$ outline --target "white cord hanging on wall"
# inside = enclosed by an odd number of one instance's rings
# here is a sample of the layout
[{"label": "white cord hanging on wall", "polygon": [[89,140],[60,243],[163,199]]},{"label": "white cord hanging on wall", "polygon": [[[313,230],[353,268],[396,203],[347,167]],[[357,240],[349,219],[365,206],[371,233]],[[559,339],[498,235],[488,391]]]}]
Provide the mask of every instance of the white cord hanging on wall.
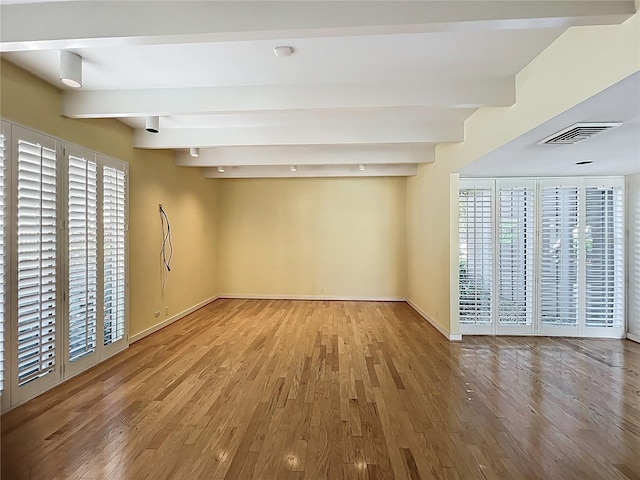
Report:
[{"label": "white cord hanging on wall", "polygon": [[[161,252],[163,265],[163,274],[162,289],[164,290],[171,268],[170,266],[173,253],[173,249],[171,237],[170,223],[167,215],[163,208],[162,204],[159,204],[159,210],[161,218],[162,230],[162,248]],[[168,255],[167,252],[167,246],[168,248]]]}]

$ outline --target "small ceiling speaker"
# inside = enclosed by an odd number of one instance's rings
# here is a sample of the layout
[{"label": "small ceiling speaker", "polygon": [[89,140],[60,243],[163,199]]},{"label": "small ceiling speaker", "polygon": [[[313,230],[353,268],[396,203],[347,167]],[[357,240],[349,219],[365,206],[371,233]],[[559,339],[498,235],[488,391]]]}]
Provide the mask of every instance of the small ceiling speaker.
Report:
[{"label": "small ceiling speaker", "polygon": [[274,54],[278,57],[286,57],[291,56],[294,52],[293,48],[289,46],[277,46],[275,47],[274,48]]},{"label": "small ceiling speaker", "polygon": [[195,147],[191,147],[189,150],[189,152],[190,156],[196,158],[200,156],[199,148]]},{"label": "small ceiling speaker", "polygon": [[82,88],[82,57],[70,51],[60,50],[60,81],[65,85],[74,88]]},{"label": "small ceiling speaker", "polygon": [[146,123],[145,128],[147,132],[154,133],[159,133],[159,116],[150,116],[146,117]]}]

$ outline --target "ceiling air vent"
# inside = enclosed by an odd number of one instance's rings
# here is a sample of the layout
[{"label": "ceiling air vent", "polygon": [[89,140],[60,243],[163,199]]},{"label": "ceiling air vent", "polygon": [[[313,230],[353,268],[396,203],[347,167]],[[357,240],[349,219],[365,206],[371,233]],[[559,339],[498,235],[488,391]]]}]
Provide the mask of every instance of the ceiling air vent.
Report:
[{"label": "ceiling air vent", "polygon": [[605,123],[600,122],[596,123],[577,123],[558,132],[538,142],[539,145],[544,144],[574,144],[598,134],[604,131],[615,128],[621,125],[621,122],[611,122]]}]

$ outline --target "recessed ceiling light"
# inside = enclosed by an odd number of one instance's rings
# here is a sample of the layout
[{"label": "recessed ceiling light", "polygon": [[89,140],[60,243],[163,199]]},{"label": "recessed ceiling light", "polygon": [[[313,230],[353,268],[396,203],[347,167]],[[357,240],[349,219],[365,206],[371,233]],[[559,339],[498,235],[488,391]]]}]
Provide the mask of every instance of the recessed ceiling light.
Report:
[{"label": "recessed ceiling light", "polygon": [[78,88],[82,87],[82,58],[73,52],[62,50],[60,53],[60,65],[59,78],[62,83],[73,88]]},{"label": "recessed ceiling light", "polygon": [[278,57],[286,57],[291,56],[294,52],[293,48],[290,46],[275,46],[274,49],[274,54]]},{"label": "recessed ceiling light", "polygon": [[290,167],[290,171],[292,172],[296,172],[297,170],[297,166],[295,165],[291,165]]},{"label": "recessed ceiling light", "polygon": [[224,167],[220,166],[218,168],[217,166],[217,171],[220,173],[224,173],[225,170]]},{"label": "recessed ceiling light", "polygon": [[359,164],[358,169],[360,171],[364,171],[366,170],[366,166],[363,164]]},{"label": "recessed ceiling light", "polygon": [[585,160],[583,161],[579,161],[574,164],[578,165],[584,165],[593,163],[593,160]]},{"label": "recessed ceiling light", "polygon": [[200,156],[199,148],[195,147],[191,147],[189,150],[189,152],[190,156],[196,158]]}]

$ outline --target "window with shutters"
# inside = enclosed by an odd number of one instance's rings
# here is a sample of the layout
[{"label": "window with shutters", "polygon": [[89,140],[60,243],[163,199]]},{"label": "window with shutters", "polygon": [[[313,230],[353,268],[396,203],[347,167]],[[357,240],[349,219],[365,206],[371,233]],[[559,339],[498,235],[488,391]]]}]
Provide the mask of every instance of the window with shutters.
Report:
[{"label": "window with shutters", "polygon": [[57,299],[57,173],[56,150],[43,144],[30,142],[21,138],[17,140],[17,317],[17,379],[20,386],[52,373],[56,367]]},{"label": "window with shutters", "polygon": [[126,306],[127,302],[127,164],[14,125],[1,122],[0,130],[0,310],[0,360],[0,391],[3,386],[2,409],[24,402],[128,346]]},{"label": "window with shutters", "polygon": [[568,325],[577,325],[578,316],[578,247],[580,239],[578,221],[578,187],[570,186],[544,186],[541,190],[541,255],[540,260],[541,282],[540,290],[541,322],[550,323]]},{"label": "window with shutters", "polygon": [[624,246],[623,225],[623,195],[621,187],[586,186],[585,201],[586,219],[585,228],[586,284],[585,300],[586,304],[586,327],[594,327],[621,326],[623,317],[623,265],[622,258]]},{"label": "window with shutters", "polygon": [[459,319],[461,324],[490,324],[492,317],[493,250],[492,205],[492,188],[460,188],[459,199]]},{"label": "window with shutters", "polygon": [[7,219],[6,205],[7,185],[6,187],[7,151],[7,137],[5,132],[6,128],[4,124],[0,124],[0,394],[4,389],[4,385],[5,371],[4,366],[5,344],[5,334],[4,330],[5,318],[5,309],[6,261],[6,217]]},{"label": "window with shutters", "polygon": [[524,186],[517,185],[499,187],[498,200],[498,320],[503,325],[531,325],[533,318],[533,264],[535,245],[535,184]]},{"label": "window with shutters", "polygon": [[68,310],[68,359],[74,361],[95,351],[97,339],[97,175],[97,162],[78,156],[68,155]]},{"label": "window with shutters", "polygon": [[461,179],[459,190],[459,323],[462,334],[527,334],[620,337],[624,335],[625,278],[624,273],[624,196],[623,181],[617,178],[599,179],[501,179]]},{"label": "window with shutters", "polygon": [[126,261],[125,256],[126,234],[125,229],[126,174],[124,170],[109,166],[105,166],[103,170],[103,193],[104,255],[104,345],[108,345],[123,338],[125,331],[125,301]]}]

